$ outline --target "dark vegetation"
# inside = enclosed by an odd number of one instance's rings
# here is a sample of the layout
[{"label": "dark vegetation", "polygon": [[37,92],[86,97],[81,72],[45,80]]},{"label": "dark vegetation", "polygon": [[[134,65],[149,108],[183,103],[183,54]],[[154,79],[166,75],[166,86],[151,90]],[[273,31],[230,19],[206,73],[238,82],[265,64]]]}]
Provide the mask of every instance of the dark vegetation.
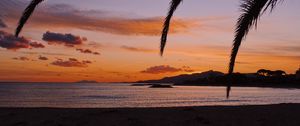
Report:
[{"label": "dark vegetation", "polygon": [[229,79],[228,73],[227,75],[220,72],[214,71],[209,71],[200,73],[190,74],[191,75],[186,74],[177,76],[170,77],[166,77],[162,79],[158,80],[156,80],[138,81],[141,83],[173,83],[176,85],[184,85],[205,86],[226,86],[226,84],[229,80],[230,79],[232,83],[232,86],[237,86],[258,87],[283,87],[300,88],[300,69],[294,74],[285,74],[287,73],[281,70],[272,71],[270,70],[261,69],[254,73],[233,73]]}]

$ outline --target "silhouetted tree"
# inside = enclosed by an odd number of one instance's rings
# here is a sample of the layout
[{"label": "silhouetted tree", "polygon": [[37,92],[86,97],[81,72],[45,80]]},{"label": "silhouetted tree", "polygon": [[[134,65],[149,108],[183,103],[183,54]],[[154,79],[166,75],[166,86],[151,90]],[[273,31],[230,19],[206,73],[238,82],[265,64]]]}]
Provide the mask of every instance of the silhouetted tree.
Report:
[{"label": "silhouetted tree", "polygon": [[[236,57],[238,53],[239,48],[243,39],[247,34],[252,27],[252,26],[257,24],[258,19],[269,7],[271,11],[272,11],[276,5],[280,0],[242,0],[242,2],[241,6],[242,14],[239,18],[236,27],[236,33],[235,37],[231,54],[231,60],[230,58],[229,68],[228,72],[229,76],[233,74]],[[171,5],[168,15],[165,20],[163,32],[162,31],[161,46],[160,51],[162,56],[164,50],[167,39],[168,32],[171,18],[172,18],[174,12],[178,6],[182,1],[183,0],[172,0],[170,5]],[[231,83],[228,83],[227,90],[227,97],[229,97],[229,95],[231,87]]]},{"label": "silhouetted tree", "polygon": [[270,76],[268,77],[273,76],[274,72],[275,71],[267,70],[267,76]]},{"label": "silhouetted tree", "polygon": [[263,76],[267,76],[268,70],[265,69],[261,69],[257,71],[257,75]]},{"label": "silhouetted tree", "polygon": [[[235,37],[233,41],[233,46],[231,54],[231,57],[229,65],[229,70],[228,72],[230,76],[233,73],[234,69],[235,62],[237,54],[238,54],[239,48],[243,39],[245,38],[249,31],[254,25],[257,26],[257,23],[260,16],[270,8],[270,11],[272,11],[279,1],[283,1],[281,0],[242,0],[241,7],[240,5],[242,13],[237,22],[236,26]],[[229,82],[228,84],[227,89],[227,98],[229,95],[231,86]]]},{"label": "silhouetted tree", "polygon": [[296,72],[296,78],[299,79],[300,79],[300,67]]},{"label": "silhouetted tree", "polygon": [[274,71],[263,69],[261,69],[257,71],[257,74],[261,76],[278,76],[276,77],[286,75],[286,72],[281,70],[278,70]]},{"label": "silhouetted tree", "polygon": [[286,75],[286,72],[281,70],[277,70],[273,72],[273,76],[281,76]]}]

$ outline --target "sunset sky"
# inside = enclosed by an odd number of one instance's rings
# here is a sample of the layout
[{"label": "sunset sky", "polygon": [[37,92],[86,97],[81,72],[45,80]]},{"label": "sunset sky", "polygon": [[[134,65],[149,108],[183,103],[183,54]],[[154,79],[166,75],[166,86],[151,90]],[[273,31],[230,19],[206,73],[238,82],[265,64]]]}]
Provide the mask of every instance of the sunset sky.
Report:
[{"label": "sunset sky", "polygon": [[[18,20],[30,0],[0,0],[0,81],[29,81],[70,82],[82,80],[95,80],[101,82],[121,82],[163,78],[161,77],[212,70],[226,72],[234,33],[235,22],[239,15],[239,0],[184,0],[176,12],[172,25],[164,56],[159,56],[160,34],[164,17],[168,10],[170,0],[45,0],[36,10],[20,34],[21,38],[12,38]],[[242,46],[237,59],[236,72],[255,72],[261,68],[275,70],[280,69],[290,73],[295,73],[300,64],[300,17],[299,0],[286,0],[280,4],[273,13],[264,15],[260,20],[257,30],[252,30]]]}]

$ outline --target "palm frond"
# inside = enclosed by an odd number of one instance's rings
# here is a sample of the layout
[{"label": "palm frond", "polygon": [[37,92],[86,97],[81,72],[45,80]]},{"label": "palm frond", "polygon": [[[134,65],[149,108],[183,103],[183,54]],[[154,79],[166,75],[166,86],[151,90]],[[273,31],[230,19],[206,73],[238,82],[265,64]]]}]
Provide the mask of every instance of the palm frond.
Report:
[{"label": "palm frond", "polygon": [[[229,67],[228,76],[229,74],[229,79],[231,79],[232,74],[234,70],[235,61],[242,41],[246,36],[253,25],[257,26],[257,22],[260,16],[269,8],[272,10],[280,0],[242,0],[241,8],[242,14],[239,18],[236,25],[235,36],[234,40],[233,41],[233,47],[231,53]],[[227,86],[227,98],[229,97],[231,88],[231,83],[233,82],[229,82]]]},{"label": "palm frond", "polygon": [[165,20],[162,33],[161,40],[160,50],[160,54],[163,55],[164,50],[166,43],[169,30],[170,23],[174,13],[177,8],[182,1],[183,0],[173,0],[170,2],[170,6],[168,14],[166,18],[165,19]]},{"label": "palm frond", "polygon": [[23,13],[22,17],[20,19],[17,27],[15,32],[15,36],[18,37],[20,32],[21,32],[22,29],[25,24],[29,18],[32,14],[38,4],[39,4],[44,0],[32,0],[31,2],[27,7]]}]

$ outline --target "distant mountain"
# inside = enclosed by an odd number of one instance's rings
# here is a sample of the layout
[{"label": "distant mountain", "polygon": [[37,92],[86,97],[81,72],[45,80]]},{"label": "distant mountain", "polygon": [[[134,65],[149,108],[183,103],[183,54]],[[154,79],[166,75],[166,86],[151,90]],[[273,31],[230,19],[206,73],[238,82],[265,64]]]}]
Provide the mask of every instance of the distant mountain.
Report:
[{"label": "distant mountain", "polygon": [[221,72],[217,71],[209,70],[211,71],[208,71],[200,73],[188,74],[184,74],[176,76],[171,77],[167,77],[157,80],[152,80],[138,81],[138,83],[182,83],[186,81],[191,81],[201,79],[212,77],[215,77],[224,76],[225,74]]},{"label": "distant mountain", "polygon": [[83,80],[79,81],[74,83],[99,83],[97,81],[91,80]]}]

